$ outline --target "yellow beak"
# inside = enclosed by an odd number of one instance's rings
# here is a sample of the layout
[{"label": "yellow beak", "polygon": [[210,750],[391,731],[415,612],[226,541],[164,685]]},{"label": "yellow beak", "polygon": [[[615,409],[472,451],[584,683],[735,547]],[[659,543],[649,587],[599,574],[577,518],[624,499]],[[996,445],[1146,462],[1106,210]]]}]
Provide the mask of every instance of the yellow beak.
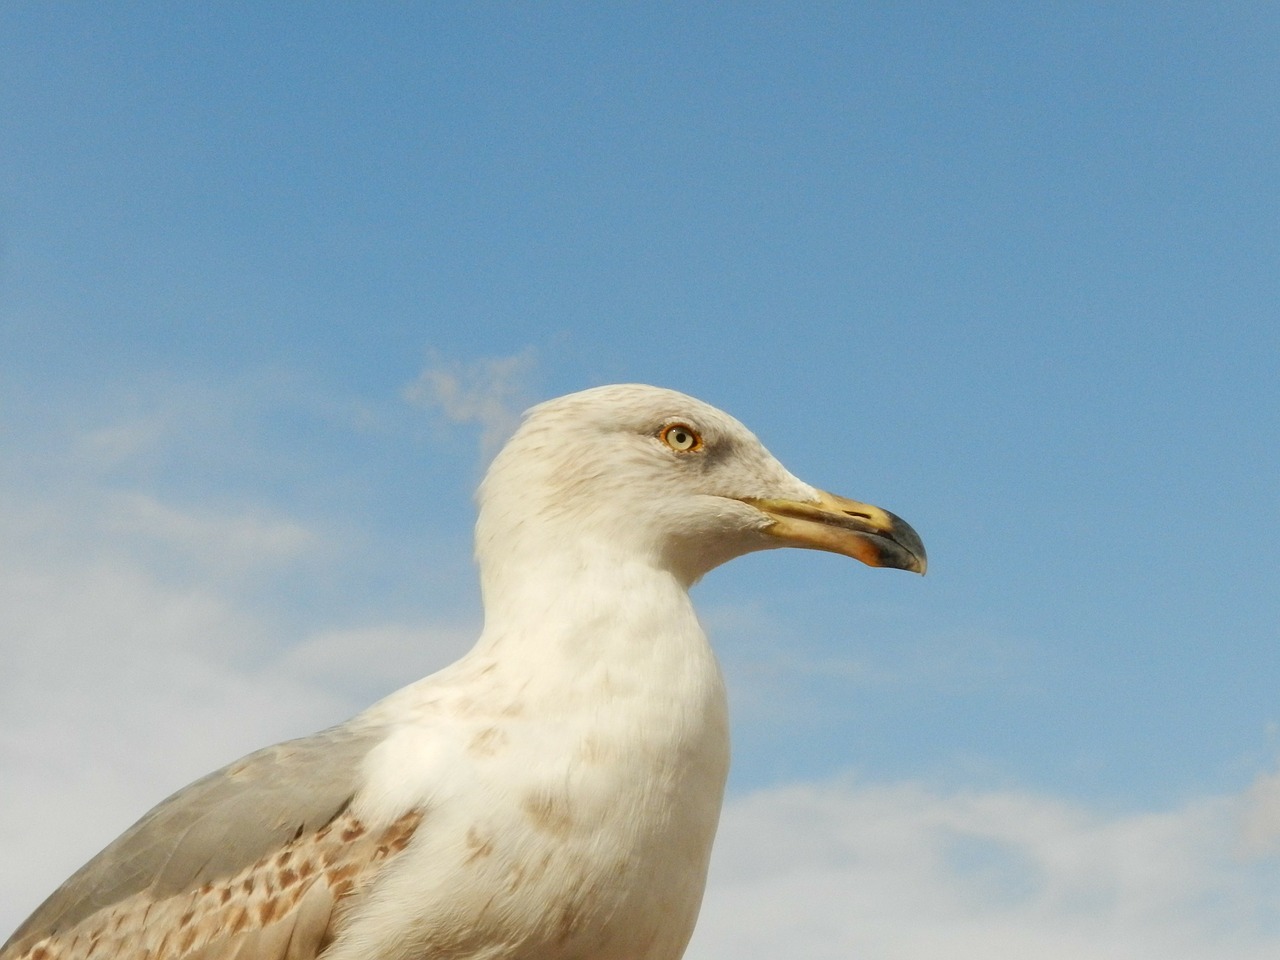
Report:
[{"label": "yellow beak", "polygon": [[827,551],[851,557],[871,566],[897,568],[924,574],[927,566],[926,552],[920,537],[906,521],[881,508],[820,491],[817,501],[745,498],[744,502],[756,508],[774,520],[765,532],[784,541],[791,546]]}]

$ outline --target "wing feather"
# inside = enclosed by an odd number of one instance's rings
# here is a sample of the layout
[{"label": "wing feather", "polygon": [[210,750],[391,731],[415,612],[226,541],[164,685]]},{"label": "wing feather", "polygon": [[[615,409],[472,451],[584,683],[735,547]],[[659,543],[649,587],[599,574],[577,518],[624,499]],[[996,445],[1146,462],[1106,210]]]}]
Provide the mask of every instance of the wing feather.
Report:
[{"label": "wing feather", "polygon": [[163,801],[82,868],[40,906],[0,950],[0,960],[97,960],[101,958],[215,960],[312,960],[330,940],[337,904],[366,890],[383,866],[406,846],[422,817],[413,810],[391,825],[370,829],[347,810],[357,788],[361,760],[382,735],[378,729],[343,726],[256,752],[196,782]]}]

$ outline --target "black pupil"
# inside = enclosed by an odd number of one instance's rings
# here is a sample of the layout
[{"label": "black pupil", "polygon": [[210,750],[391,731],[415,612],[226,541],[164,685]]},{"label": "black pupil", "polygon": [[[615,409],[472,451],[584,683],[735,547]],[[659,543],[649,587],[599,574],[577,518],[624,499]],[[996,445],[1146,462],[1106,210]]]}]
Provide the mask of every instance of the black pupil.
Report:
[{"label": "black pupil", "polygon": [[677,445],[684,445],[688,440],[688,434],[678,429],[674,434],[674,439]]}]

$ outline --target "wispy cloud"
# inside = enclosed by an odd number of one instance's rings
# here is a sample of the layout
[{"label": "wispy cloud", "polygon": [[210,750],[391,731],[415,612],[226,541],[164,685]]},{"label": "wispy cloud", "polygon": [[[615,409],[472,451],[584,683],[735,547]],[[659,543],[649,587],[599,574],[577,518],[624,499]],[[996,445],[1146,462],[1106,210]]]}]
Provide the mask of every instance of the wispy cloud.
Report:
[{"label": "wispy cloud", "polygon": [[[378,697],[457,656],[468,630],[452,625],[366,622],[350,630],[308,632],[273,621],[270,610],[245,601],[228,581],[196,566],[175,579],[164,556],[139,549],[135,534],[90,528],[39,551],[26,551],[21,540],[0,539],[0,839],[0,931],[6,933],[64,878],[156,801],[196,777],[266,743],[307,733],[345,719]],[[179,540],[191,534],[181,513],[159,509],[161,532],[176,524]],[[283,545],[293,550],[294,533],[286,534]]]},{"label": "wispy cloud", "polygon": [[481,358],[470,361],[449,360],[434,351],[429,355],[428,362],[416,380],[405,388],[404,395],[409,401],[440,412],[451,423],[478,425],[481,429],[481,446],[485,457],[491,456],[517,426],[521,412],[530,404],[528,380],[536,366],[536,354],[531,346],[511,356]]},{"label": "wispy cloud", "polygon": [[6,550],[0,557],[0,634],[3,638],[0,701],[0,842],[7,866],[0,871],[0,925],[9,928],[82,861],[155,801],[184,782],[257,745],[264,736],[295,734],[341,717],[342,706],[327,693],[265,676],[261,670],[242,665],[251,650],[270,647],[270,626],[244,613],[228,598],[203,585],[175,586],[116,552],[111,562],[65,555],[36,562]]},{"label": "wispy cloud", "polygon": [[322,540],[315,532],[292,520],[241,511],[229,514],[180,508],[143,493],[115,493],[107,499],[101,521],[106,530],[155,542],[224,569],[233,566],[240,569],[250,569],[295,558],[318,546]]},{"label": "wispy cloud", "polygon": [[115,470],[120,463],[148,458],[171,441],[158,419],[145,419],[87,434],[74,428],[89,418],[78,415],[70,429],[42,431],[32,442],[67,469],[0,476],[0,852],[0,939],[70,873],[159,799],[196,777],[261,745],[338,723],[381,695],[456,657],[467,628],[414,622],[409,614],[353,616],[340,630],[304,610],[288,592],[301,563],[319,582],[336,584],[334,611],[344,610],[343,570],[367,560],[368,544],[350,536],[342,518],[297,520],[284,507],[242,495],[226,503],[185,503],[165,494],[151,470]]},{"label": "wispy cloud", "polygon": [[[1259,778],[1247,794],[1241,833],[1241,852],[1247,856],[1280,856],[1280,771],[1270,776]],[[1275,906],[1280,913],[1280,898]]]},{"label": "wispy cloud", "polygon": [[703,918],[689,955],[692,960],[772,958],[776,957],[988,960],[992,957],[1034,957],[1038,960],[1078,960],[1082,957],[1134,960],[1259,960],[1280,955],[1280,860],[1268,856],[1250,827],[1263,809],[1274,811],[1270,778],[1239,795],[1198,798],[1167,809],[1109,815],[1050,796],[1008,790],[943,792],[919,784],[839,782],[791,785],[754,793],[730,802],[723,819]]},{"label": "wispy cloud", "polygon": [[78,440],[76,452],[86,461],[98,467],[109,467],[134,458],[159,444],[172,429],[171,418],[158,414],[122,421],[88,431]]},{"label": "wispy cloud", "polygon": [[349,696],[353,689],[367,688],[375,696],[388,693],[407,682],[463,655],[474,643],[479,631],[477,624],[429,624],[384,623],[364,625],[356,628],[321,631],[292,646],[274,666],[278,676],[300,679],[317,687]]}]

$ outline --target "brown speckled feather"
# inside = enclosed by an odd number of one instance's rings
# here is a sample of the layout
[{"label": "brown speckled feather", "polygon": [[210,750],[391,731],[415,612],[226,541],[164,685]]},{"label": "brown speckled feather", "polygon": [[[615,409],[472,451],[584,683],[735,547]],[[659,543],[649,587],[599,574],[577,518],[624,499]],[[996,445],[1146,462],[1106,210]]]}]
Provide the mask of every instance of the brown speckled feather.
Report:
[{"label": "brown speckled feather", "polygon": [[334,936],[349,906],[361,896],[384,866],[407,845],[423,816],[415,811],[380,829],[370,830],[346,809],[355,790],[360,760],[379,736],[376,732],[338,728],[260,751],[197,782],[163,802],[73,876],[22,925],[0,951],[0,960],[233,960],[312,960]]}]

